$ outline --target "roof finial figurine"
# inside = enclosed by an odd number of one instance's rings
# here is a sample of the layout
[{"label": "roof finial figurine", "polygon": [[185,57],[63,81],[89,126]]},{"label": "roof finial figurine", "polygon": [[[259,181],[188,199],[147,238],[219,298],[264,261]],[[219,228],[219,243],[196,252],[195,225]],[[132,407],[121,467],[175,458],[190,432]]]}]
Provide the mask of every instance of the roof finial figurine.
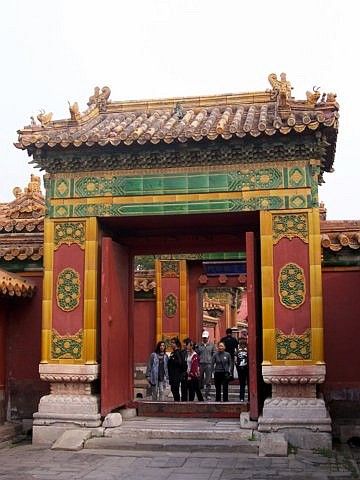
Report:
[{"label": "roof finial figurine", "polygon": [[174,106],[174,111],[173,113],[180,119],[181,119],[185,116],[185,112],[183,108],[180,103],[176,103],[175,108]]},{"label": "roof finial figurine", "polygon": [[274,91],[278,93],[279,94],[283,94],[285,97],[287,99],[291,97],[291,91],[293,87],[292,87],[290,82],[286,79],[286,73],[281,73],[280,76],[280,80],[278,80],[277,76],[275,73],[271,73],[268,77],[268,79]]},{"label": "roof finial figurine", "polygon": [[100,93],[100,89],[97,85],[94,89],[94,94],[91,96],[90,96],[88,101],[87,104],[89,107],[93,105],[97,105]]},{"label": "roof finial figurine", "polygon": [[36,122],[35,118],[33,117],[35,116],[32,116],[30,117],[31,121],[31,126],[34,127],[37,125]]},{"label": "roof finial figurine", "polygon": [[320,87],[314,86],[313,85],[313,90],[312,92],[308,91],[306,93],[307,100],[307,104],[310,106],[315,106],[318,101],[320,97],[320,93],[319,91]]},{"label": "roof finial figurine", "polygon": [[95,87],[94,89],[94,93],[93,95],[89,97],[89,100],[87,104],[90,108],[92,106],[97,106],[101,112],[105,112],[106,110],[106,106],[109,101],[110,93],[111,95],[111,90],[108,86],[104,86],[101,90],[101,92],[99,87]]},{"label": "roof finial figurine", "polygon": [[42,126],[44,127],[50,123],[52,118],[53,113],[51,112],[47,113],[46,114],[44,109],[41,109],[39,115],[38,113],[37,118]]},{"label": "roof finial figurine", "polygon": [[70,115],[72,120],[76,121],[79,120],[81,115],[80,114],[79,107],[77,102],[75,102],[71,105],[69,101],[68,102]]}]

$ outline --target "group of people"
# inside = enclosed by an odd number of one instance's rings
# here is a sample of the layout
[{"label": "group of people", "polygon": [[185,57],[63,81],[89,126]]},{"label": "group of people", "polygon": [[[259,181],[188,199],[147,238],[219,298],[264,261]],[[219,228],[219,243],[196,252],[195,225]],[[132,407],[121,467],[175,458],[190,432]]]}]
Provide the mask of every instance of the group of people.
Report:
[{"label": "group of people", "polygon": [[216,393],[215,401],[228,401],[228,384],[234,377],[234,370],[236,366],[240,387],[239,398],[241,402],[245,401],[245,390],[248,378],[247,336],[244,331],[239,341],[234,337],[230,328],[226,332],[226,336],[221,339],[216,348],[214,344],[209,341],[209,331],[203,330],[201,343],[197,345],[189,338],[185,338],[182,346],[180,341],[176,336],[170,340],[171,349],[170,356],[167,355],[165,342],[161,341],[157,343],[155,350],[150,356],[146,373],[146,377],[150,385],[153,400],[164,400],[164,392],[169,382],[174,401],[194,401],[195,395],[199,401],[210,400],[211,381],[213,375]]}]

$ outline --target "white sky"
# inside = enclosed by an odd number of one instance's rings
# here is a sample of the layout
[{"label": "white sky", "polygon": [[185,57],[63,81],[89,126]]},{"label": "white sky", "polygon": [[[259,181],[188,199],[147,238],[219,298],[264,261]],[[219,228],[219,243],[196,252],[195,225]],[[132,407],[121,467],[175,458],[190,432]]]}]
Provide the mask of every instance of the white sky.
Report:
[{"label": "white sky", "polygon": [[96,85],[112,87],[111,99],[120,100],[242,92],[268,89],[267,74],[286,72],[294,88],[294,97],[304,100],[306,91],[317,85],[322,92],[336,91],[340,105],[340,124],[334,173],[325,175],[326,182],[320,189],[320,196],[328,209],[328,219],[359,219],[360,215],[356,194],[359,189],[359,160],[357,156],[360,128],[356,121],[359,109],[359,19],[360,7],[358,3],[327,0],[296,0],[285,2],[226,0],[104,0],[100,2],[91,0],[12,0],[1,2],[0,10],[2,22],[0,31],[2,104],[0,138],[0,201],[11,201],[13,186],[25,187],[32,171],[26,152],[15,149],[13,143],[17,138],[16,130],[30,123],[29,118],[43,108],[54,113],[53,119],[69,118],[67,101],[78,101],[81,110],[85,109],[87,100]]}]

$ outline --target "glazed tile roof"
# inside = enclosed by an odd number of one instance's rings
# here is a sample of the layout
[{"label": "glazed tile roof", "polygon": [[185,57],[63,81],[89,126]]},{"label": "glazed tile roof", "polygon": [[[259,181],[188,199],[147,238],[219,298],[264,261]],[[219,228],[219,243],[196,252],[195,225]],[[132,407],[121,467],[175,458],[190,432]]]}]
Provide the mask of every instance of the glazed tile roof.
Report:
[{"label": "glazed tile roof", "polygon": [[[268,77],[273,89],[261,92],[200,97],[190,97],[143,101],[113,102],[109,101],[110,89],[105,86],[101,91],[97,88],[88,103],[88,109],[81,114],[77,103],[69,107],[71,119],[52,121],[52,113],[38,115],[39,125],[32,117],[32,124],[19,131],[17,147],[23,149],[50,147],[58,147],[62,148],[99,145],[128,146],[135,144],[152,144],[209,140],[267,136],[327,129],[336,132],[338,123],[338,106],[335,95],[330,93],[321,97],[319,91],[306,92],[307,100],[295,100],[291,95],[291,86],[283,73],[279,81],[274,73]],[[331,142],[336,143],[336,133]]]},{"label": "glazed tile roof", "polygon": [[16,186],[13,191],[15,199],[8,203],[4,203],[0,204],[0,258],[7,261],[16,260],[25,260],[29,259],[35,261],[40,260],[43,255],[43,234],[45,210],[45,201],[40,189],[40,178],[32,175],[28,186],[23,190]]},{"label": "glazed tile roof", "polygon": [[4,270],[0,269],[0,297],[31,297],[35,294],[36,286],[26,279],[24,279],[19,276],[12,273],[7,272]]},{"label": "glazed tile roof", "polygon": [[360,221],[352,221],[321,221],[321,244],[323,248],[336,252],[340,251],[342,248],[347,247],[354,250],[358,250],[360,247]]}]

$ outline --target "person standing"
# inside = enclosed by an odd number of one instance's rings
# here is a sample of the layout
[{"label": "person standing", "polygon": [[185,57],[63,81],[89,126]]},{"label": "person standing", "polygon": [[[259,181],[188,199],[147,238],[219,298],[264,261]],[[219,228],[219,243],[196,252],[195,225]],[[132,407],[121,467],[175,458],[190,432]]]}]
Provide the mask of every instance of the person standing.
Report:
[{"label": "person standing", "polygon": [[199,380],[200,378],[200,372],[199,355],[195,352],[194,348],[194,344],[191,339],[187,344],[187,358],[186,356],[187,364],[187,383],[188,397],[189,401],[194,401],[195,396],[195,392],[199,401],[204,401],[200,388]]},{"label": "person standing", "polygon": [[214,371],[214,380],[216,392],[216,401],[219,402],[221,401],[221,391],[223,391],[223,401],[226,402],[228,401],[228,384],[230,376],[232,361],[229,352],[226,352],[224,343],[219,342],[218,347],[218,351],[213,355],[212,360],[212,371]]},{"label": "person standing", "polygon": [[200,365],[200,389],[205,389],[205,399],[210,400],[211,381],[212,373],[212,358],[216,351],[214,343],[209,342],[209,332],[205,330],[202,333],[202,342],[198,345],[197,350],[198,355],[199,353]]},{"label": "person standing", "polygon": [[159,341],[156,346],[155,351],[150,355],[147,367],[146,373],[146,377],[151,387],[152,400],[155,401],[159,400],[162,401],[164,400],[164,392],[168,378],[168,358],[166,354],[166,347],[164,341]]},{"label": "person standing", "polygon": [[187,345],[191,338],[187,337],[183,339],[183,347],[181,350],[181,354],[184,366],[184,371],[182,376],[180,385],[181,395],[181,401],[183,402],[188,400],[187,376],[187,364],[186,360],[187,354]]},{"label": "person standing", "polygon": [[168,364],[169,382],[171,389],[173,395],[174,401],[180,401],[180,395],[179,390],[181,381],[186,371],[186,364],[183,358],[181,351],[181,343],[177,337],[173,337],[170,341],[172,350],[169,357]]},{"label": "person standing", "polygon": [[245,402],[245,388],[248,381],[248,362],[247,341],[244,339],[240,339],[239,343],[239,347],[237,351],[236,358],[236,367],[238,375],[239,382],[240,388],[240,402]]},{"label": "person standing", "polygon": [[226,331],[226,336],[221,339],[220,342],[222,342],[225,346],[225,351],[229,353],[231,358],[231,364],[230,373],[231,381],[233,378],[234,371],[235,353],[238,347],[238,340],[233,336],[231,328],[227,328]]}]

